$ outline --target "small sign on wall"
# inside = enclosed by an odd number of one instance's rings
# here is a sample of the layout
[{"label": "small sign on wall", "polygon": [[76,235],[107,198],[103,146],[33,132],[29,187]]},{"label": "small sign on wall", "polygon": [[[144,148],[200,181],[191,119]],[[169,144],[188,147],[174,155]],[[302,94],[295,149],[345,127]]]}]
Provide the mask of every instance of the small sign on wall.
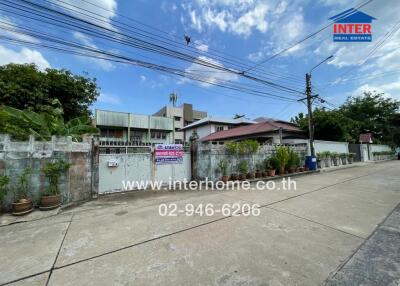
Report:
[{"label": "small sign on wall", "polygon": [[182,144],[158,144],[156,145],[155,146],[155,164],[159,165],[162,164],[181,164],[183,161],[183,154],[184,156],[183,148]]},{"label": "small sign on wall", "polygon": [[119,165],[119,160],[117,158],[113,158],[107,161],[107,166],[110,167],[118,167]]}]

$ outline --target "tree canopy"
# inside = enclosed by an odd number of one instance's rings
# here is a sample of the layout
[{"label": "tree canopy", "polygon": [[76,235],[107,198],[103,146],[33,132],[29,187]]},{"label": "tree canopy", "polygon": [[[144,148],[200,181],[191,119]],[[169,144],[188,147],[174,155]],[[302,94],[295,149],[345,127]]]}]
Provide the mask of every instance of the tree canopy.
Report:
[{"label": "tree canopy", "polygon": [[4,66],[0,66],[0,103],[17,109],[34,111],[39,113],[45,111],[47,107],[52,105],[52,103],[56,98],[61,104],[65,121],[78,117],[86,116],[90,115],[89,106],[96,101],[99,93],[95,78],[89,78],[84,76],[72,74],[70,71],[64,69],[60,70],[48,68],[44,71],[40,71],[34,64],[9,64]]},{"label": "tree canopy", "polygon": [[[327,110],[324,108],[318,108],[314,110],[314,134],[315,139],[338,141],[358,142],[359,133],[369,132],[373,133],[375,143],[382,143],[399,146],[400,144],[400,113],[399,115],[400,102],[391,98],[385,97],[383,93],[371,92],[364,92],[363,96],[353,96],[348,98],[338,109],[332,110]],[[304,130],[308,131],[308,117],[301,112],[291,120],[296,123]]]}]

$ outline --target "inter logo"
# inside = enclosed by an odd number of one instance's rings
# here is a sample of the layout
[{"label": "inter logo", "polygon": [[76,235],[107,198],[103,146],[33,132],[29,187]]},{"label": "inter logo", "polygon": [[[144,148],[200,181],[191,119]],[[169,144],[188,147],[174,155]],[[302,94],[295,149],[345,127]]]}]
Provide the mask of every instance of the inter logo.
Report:
[{"label": "inter logo", "polygon": [[355,9],[352,8],[334,16],[329,19],[334,21],[333,30],[333,42],[372,42],[372,20],[376,20],[375,18]]}]

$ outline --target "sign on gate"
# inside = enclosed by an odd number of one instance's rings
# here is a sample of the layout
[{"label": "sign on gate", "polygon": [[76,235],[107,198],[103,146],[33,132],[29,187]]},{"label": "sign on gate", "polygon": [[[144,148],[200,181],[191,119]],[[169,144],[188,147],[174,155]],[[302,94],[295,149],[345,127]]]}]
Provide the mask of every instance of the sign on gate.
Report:
[{"label": "sign on gate", "polygon": [[160,164],[181,164],[183,161],[183,154],[184,156],[183,148],[182,144],[158,144],[156,145],[155,146],[155,164],[159,165]]}]

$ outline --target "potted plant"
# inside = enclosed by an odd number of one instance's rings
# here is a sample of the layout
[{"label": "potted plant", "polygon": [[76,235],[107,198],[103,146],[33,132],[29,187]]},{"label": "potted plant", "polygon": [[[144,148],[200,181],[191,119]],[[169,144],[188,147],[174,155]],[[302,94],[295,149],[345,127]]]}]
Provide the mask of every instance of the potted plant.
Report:
[{"label": "potted plant", "polygon": [[239,176],[239,180],[243,180],[246,179],[246,176],[248,172],[248,165],[247,161],[243,160],[239,162],[238,167]]},{"label": "potted plant", "polygon": [[323,163],[324,167],[330,167],[331,165],[331,152],[327,151],[323,151],[325,152],[322,152],[323,159]]},{"label": "potted plant", "polygon": [[230,180],[235,181],[239,179],[239,177],[237,173],[231,173],[230,178]]},{"label": "potted plant", "polygon": [[59,187],[59,179],[62,174],[70,168],[70,164],[62,160],[57,160],[59,161],[48,163],[42,170],[49,182],[49,186],[48,187],[41,197],[40,204],[39,208],[42,210],[46,210],[53,209],[61,205],[61,197]]},{"label": "potted plant", "polygon": [[263,177],[267,177],[270,176],[269,172],[270,172],[272,168],[270,164],[270,161],[267,157],[265,160],[264,158],[263,165],[263,170],[264,170],[262,175]]},{"label": "potted plant", "polygon": [[257,178],[261,178],[262,176],[262,168],[263,170],[262,165],[260,162],[259,164],[257,164],[256,172],[255,173],[255,177]]},{"label": "potted plant", "polygon": [[227,174],[227,172],[228,164],[226,160],[221,160],[218,164],[218,168],[221,174],[222,174],[221,181],[223,181],[225,183],[227,182],[229,178]]},{"label": "potted plant", "polygon": [[289,154],[288,150],[284,147],[280,146],[281,147],[276,148],[276,155],[275,155],[278,160],[279,164],[279,172],[281,175],[285,173],[285,168],[288,162]]},{"label": "potted plant", "polygon": [[249,171],[251,172],[248,172],[246,176],[248,180],[249,179],[254,179],[255,177],[255,172],[253,171]]},{"label": "potted plant", "polygon": [[324,157],[324,156],[323,152],[320,152],[316,154],[317,164],[317,168],[319,169],[323,168],[322,162]]},{"label": "potted plant", "polygon": [[335,152],[332,152],[331,154],[333,162],[334,167],[335,166],[338,166],[339,164],[339,154]]},{"label": "potted plant", "polygon": [[353,163],[354,159],[354,153],[349,153],[348,158],[348,163],[351,164]]},{"label": "potted plant", "polygon": [[272,177],[276,175],[276,171],[279,167],[279,159],[278,161],[277,157],[274,156],[269,159],[269,163],[270,169],[268,171],[268,176],[270,176]]},{"label": "potted plant", "polygon": [[0,215],[2,212],[2,208],[3,200],[7,193],[7,186],[9,182],[9,177],[5,175],[0,175]]},{"label": "potted plant", "polygon": [[288,169],[289,173],[294,173],[296,170],[298,166],[298,157],[296,153],[295,153],[293,149],[289,149],[288,152],[288,162],[287,160]]},{"label": "potted plant", "polygon": [[31,197],[30,199],[29,183],[31,172],[31,168],[26,168],[22,173],[18,179],[16,188],[14,190],[14,203],[12,203],[12,214],[15,215],[23,215],[29,213],[33,211],[33,205]]},{"label": "potted plant", "polygon": [[341,160],[343,165],[347,165],[347,153],[341,153],[340,156]]}]

